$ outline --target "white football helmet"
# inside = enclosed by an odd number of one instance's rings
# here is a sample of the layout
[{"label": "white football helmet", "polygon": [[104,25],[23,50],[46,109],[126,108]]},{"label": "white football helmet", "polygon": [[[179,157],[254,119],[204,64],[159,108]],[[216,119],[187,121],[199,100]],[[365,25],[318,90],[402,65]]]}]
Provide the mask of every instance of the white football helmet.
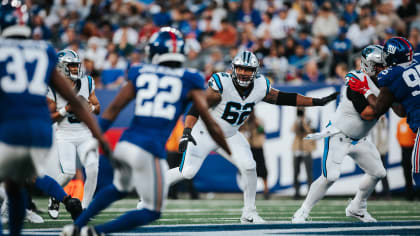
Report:
[{"label": "white football helmet", "polygon": [[[238,53],[232,61],[232,77],[235,83],[242,87],[247,87],[251,84],[258,74],[259,64],[258,57],[257,59],[256,55],[249,51],[243,51],[239,53]],[[254,70],[251,76],[247,76],[238,74],[236,70],[237,68],[238,67],[246,68]]]},{"label": "white football helmet", "polygon": [[361,63],[361,69],[367,74],[371,77],[375,77],[385,66],[385,62],[382,55],[382,51],[383,47],[379,45],[369,45],[362,50]]},{"label": "white football helmet", "polygon": [[[77,53],[72,50],[66,49],[62,50],[57,53],[58,60],[57,67],[61,73],[68,78],[69,78],[74,81],[81,78],[82,75],[81,70],[81,61]],[[72,74],[69,68],[70,63],[71,64],[76,64],[78,67],[77,74]]]}]

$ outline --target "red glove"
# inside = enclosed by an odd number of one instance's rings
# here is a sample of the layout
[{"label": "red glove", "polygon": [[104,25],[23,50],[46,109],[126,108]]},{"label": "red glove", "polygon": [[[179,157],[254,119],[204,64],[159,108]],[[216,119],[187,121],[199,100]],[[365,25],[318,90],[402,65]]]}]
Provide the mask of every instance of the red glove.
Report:
[{"label": "red glove", "polygon": [[364,80],[362,81],[358,79],[350,77],[348,80],[348,84],[350,88],[350,89],[363,95],[367,98],[371,93],[372,95],[371,89],[370,91],[369,87],[366,75],[365,77],[364,75]]}]

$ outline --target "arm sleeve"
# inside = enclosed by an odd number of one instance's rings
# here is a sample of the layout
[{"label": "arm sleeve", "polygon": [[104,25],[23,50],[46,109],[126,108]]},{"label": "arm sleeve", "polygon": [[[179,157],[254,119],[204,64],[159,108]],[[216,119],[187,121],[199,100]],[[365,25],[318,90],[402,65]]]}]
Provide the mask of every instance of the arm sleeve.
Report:
[{"label": "arm sleeve", "polygon": [[278,105],[283,105],[296,106],[297,93],[288,93],[279,91],[276,103]]},{"label": "arm sleeve", "polygon": [[369,105],[367,100],[366,99],[363,95],[352,90],[348,87],[346,93],[347,97],[352,103],[354,107],[359,114]]}]

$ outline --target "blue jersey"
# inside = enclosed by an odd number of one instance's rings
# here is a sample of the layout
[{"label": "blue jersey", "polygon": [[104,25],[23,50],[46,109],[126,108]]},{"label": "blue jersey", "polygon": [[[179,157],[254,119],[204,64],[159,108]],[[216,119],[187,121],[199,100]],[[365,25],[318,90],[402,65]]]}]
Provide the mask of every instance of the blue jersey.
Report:
[{"label": "blue jersey", "polygon": [[48,43],[40,41],[5,39],[0,39],[0,106],[1,110],[0,115],[0,142],[6,143],[12,145],[40,147],[50,147],[52,143],[52,131],[50,115],[46,101],[46,94],[51,74],[56,64],[57,59],[55,50]]},{"label": "blue jersey", "polygon": [[137,66],[131,68],[128,73],[128,79],[134,84],[136,95],[134,110],[134,116],[129,127],[123,134],[121,139],[130,142],[139,146],[145,150],[160,158],[166,157],[165,144],[171,133],[180,115],[184,113],[186,107],[190,102],[187,96],[190,91],[196,89],[205,90],[204,78],[197,72],[193,70],[181,68],[172,68],[156,65],[145,64]]},{"label": "blue jersey", "polygon": [[401,103],[404,107],[407,113],[407,121],[411,129],[416,132],[420,125],[420,54],[414,54],[413,62],[407,65],[403,65],[393,66],[381,72],[378,76],[378,81],[379,87],[388,87],[394,95],[396,102]]}]

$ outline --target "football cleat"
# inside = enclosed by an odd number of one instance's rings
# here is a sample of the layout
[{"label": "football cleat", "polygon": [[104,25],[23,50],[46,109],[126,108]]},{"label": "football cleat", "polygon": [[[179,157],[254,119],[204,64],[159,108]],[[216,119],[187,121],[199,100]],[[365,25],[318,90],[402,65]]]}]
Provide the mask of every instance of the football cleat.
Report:
[{"label": "football cleat", "polygon": [[80,231],[78,227],[79,226],[77,226],[73,224],[69,225],[65,225],[63,228],[62,233],[61,231],[60,236],[78,236],[80,235]]},{"label": "football cleat", "polygon": [[81,229],[80,236],[105,236],[105,234],[104,233],[100,233],[96,232],[95,228],[92,226],[86,226]]},{"label": "football cleat", "polygon": [[299,208],[294,214],[291,221],[293,223],[306,223],[310,221],[309,212],[305,211],[303,208]]},{"label": "football cleat", "polygon": [[362,208],[354,208],[352,202],[350,202],[345,211],[347,217],[353,217],[358,219],[361,221],[366,223],[371,222],[377,222],[377,220],[370,215],[371,214],[367,212],[367,208],[362,207]]},{"label": "football cleat", "polygon": [[42,217],[36,213],[34,211],[30,210],[27,209],[26,211],[25,220],[31,223],[37,223],[35,224],[44,223],[44,221]]},{"label": "football cleat", "polygon": [[244,224],[262,224],[267,222],[261,217],[260,217],[255,209],[253,210],[248,210],[246,211],[244,210],[240,219],[241,223]]},{"label": "football cleat", "polygon": [[73,220],[75,220],[82,212],[83,211],[81,203],[79,199],[70,197],[66,197],[68,198],[65,198],[63,203],[64,203],[66,210],[70,213]]},{"label": "football cleat", "polygon": [[53,219],[57,219],[59,215],[59,211],[60,203],[59,201],[52,197],[49,198],[48,209],[48,215]]}]

